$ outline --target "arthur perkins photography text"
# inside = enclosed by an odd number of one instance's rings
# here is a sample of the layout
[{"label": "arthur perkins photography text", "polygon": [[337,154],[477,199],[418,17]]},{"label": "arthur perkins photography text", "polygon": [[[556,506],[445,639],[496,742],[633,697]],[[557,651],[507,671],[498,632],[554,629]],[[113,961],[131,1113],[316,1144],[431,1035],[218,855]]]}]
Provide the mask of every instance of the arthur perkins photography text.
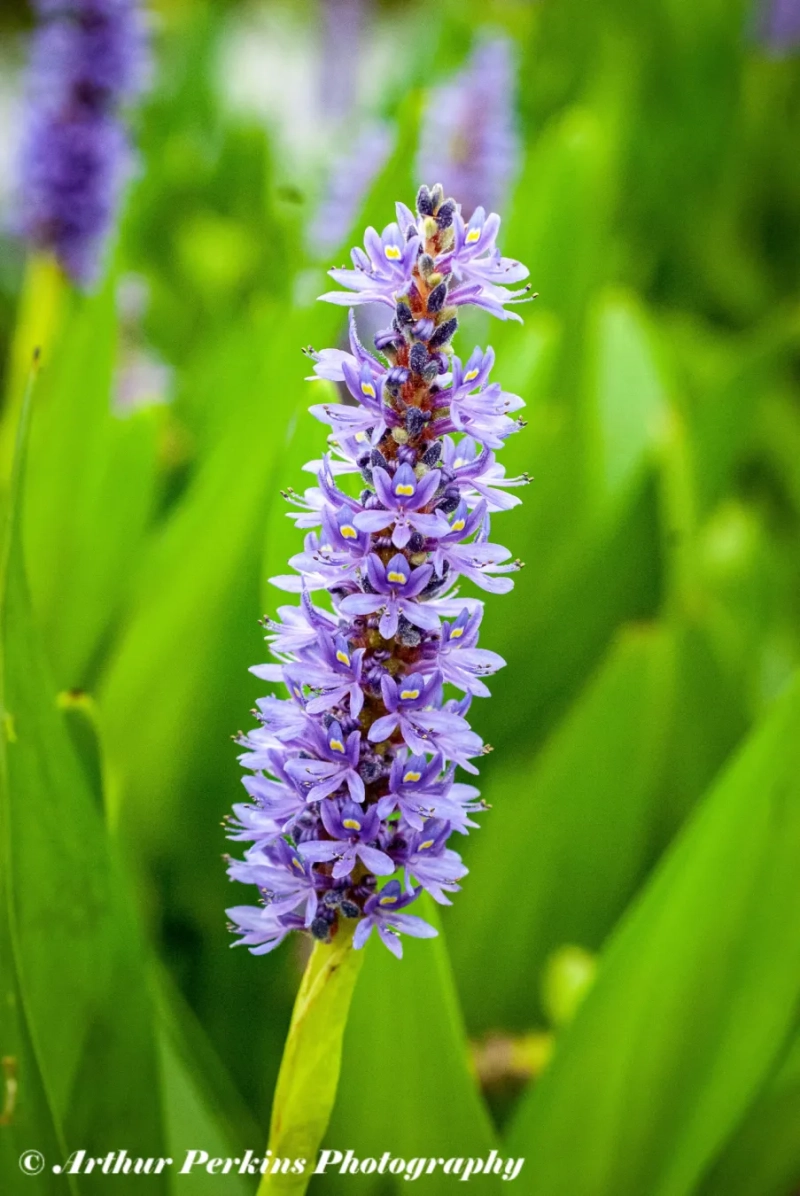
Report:
[{"label": "arthur perkins photography text", "polygon": [[[409,1181],[437,1174],[466,1182],[476,1175],[491,1176],[504,1181],[512,1181],[518,1177],[526,1160],[522,1158],[504,1158],[493,1149],[484,1158],[440,1157],[403,1159],[387,1151],[379,1158],[372,1157],[358,1158],[353,1150],[323,1149],[314,1160],[273,1157],[271,1150],[260,1156],[249,1150],[240,1158],[212,1157],[203,1149],[188,1149],[183,1159],[131,1157],[125,1149],[110,1152],[104,1157],[92,1157],[84,1149],[73,1152],[64,1164],[54,1164],[50,1169],[54,1174],[156,1175],[168,1170],[183,1176],[204,1172],[210,1175],[318,1175],[328,1173],[353,1176],[379,1174],[391,1175]],[[26,1175],[40,1174],[47,1164],[39,1151],[27,1151],[20,1157],[20,1168]]]}]

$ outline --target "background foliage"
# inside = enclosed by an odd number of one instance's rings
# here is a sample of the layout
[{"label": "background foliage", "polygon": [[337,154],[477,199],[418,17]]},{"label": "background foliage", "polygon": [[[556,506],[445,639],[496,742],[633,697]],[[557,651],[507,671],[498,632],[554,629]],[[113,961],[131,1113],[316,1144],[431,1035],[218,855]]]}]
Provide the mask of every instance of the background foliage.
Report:
[{"label": "background foliage", "polygon": [[[368,107],[391,123],[394,149],[361,203],[345,246],[322,260],[305,246],[331,140],[314,135],[321,15],[312,4],[246,6],[168,0],[159,7],[154,85],[138,120],[141,163],[106,282],[91,296],[60,290],[49,313],[46,267],[24,264],[18,244],[2,241],[0,316],[8,406],[0,444],[4,458],[3,757],[0,1053],[17,1061],[17,1110],[0,1132],[0,1163],[17,1191],[16,1155],[32,1144],[53,1158],[74,1147],[172,1155],[194,1145],[224,1156],[262,1147],[283,1039],[303,960],[296,945],[262,961],[228,947],[221,819],[241,792],[231,737],[259,691],[246,668],[263,657],[257,618],[277,602],[266,580],[299,545],[278,491],[303,485],[302,462],[319,454],[324,431],[310,417],[300,346],[335,344],[343,315],[312,300],[365,223],[388,223],[394,200],[414,195],[413,157],[429,86],[458,68],[481,25],[508,32],[518,47],[521,162],[505,216],[504,251],[527,262],[540,298],[519,325],[491,327],[501,380],[527,399],[528,430],[508,444],[506,465],[536,478],[500,536],[528,563],[511,596],[488,601],[483,641],[508,659],[474,725],[496,748],[481,772],[491,811],[465,849],[471,873],[434,943],[410,942],[402,965],[373,945],[356,990],[330,1144],[368,1154],[479,1155],[494,1144],[528,1157],[519,1185],[534,1196],[787,1196],[800,1185],[800,691],[795,677],[800,659],[800,188],[798,56],[772,54],[757,41],[757,13],[732,0],[552,0],[379,6],[358,54]],[[120,405],[120,371],[144,351],[171,370],[170,402]],[[9,469],[22,366],[37,337],[46,345],[15,481]],[[301,65],[279,110],[265,80],[289,44]],[[164,1177],[148,1191],[211,1192],[218,1179]],[[383,1196],[403,1182],[364,1177],[346,1188]],[[24,1191],[67,1188],[45,1174]],[[346,1189],[332,1178],[311,1183],[320,1194]],[[18,45],[9,5],[7,61]],[[98,1182],[79,1177],[72,1193],[93,1193]],[[253,1186],[229,1177],[225,1191],[247,1193]],[[488,336],[480,319],[461,338]]]}]

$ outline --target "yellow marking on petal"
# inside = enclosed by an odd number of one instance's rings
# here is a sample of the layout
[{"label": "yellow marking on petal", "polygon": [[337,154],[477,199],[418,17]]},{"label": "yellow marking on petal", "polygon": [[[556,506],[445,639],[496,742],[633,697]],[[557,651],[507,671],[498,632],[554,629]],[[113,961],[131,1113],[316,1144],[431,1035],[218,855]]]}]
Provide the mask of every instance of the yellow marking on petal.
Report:
[{"label": "yellow marking on petal", "polygon": [[451,529],[454,531],[461,531],[465,526],[465,519],[459,519],[454,521],[451,525]]},{"label": "yellow marking on petal", "polygon": [[381,896],[378,903],[382,906],[387,905],[391,905],[396,903],[398,899],[394,896]]},{"label": "yellow marking on petal", "polygon": [[399,483],[395,488],[395,494],[398,495],[409,496],[413,495],[415,488],[413,484],[403,484]]},{"label": "yellow marking on petal", "polygon": [[398,261],[402,259],[402,253],[399,247],[392,245],[387,245],[385,248],[385,255],[387,259],[394,261]]},{"label": "yellow marking on petal", "polygon": [[399,697],[403,700],[412,700],[418,697],[420,693],[420,689],[411,689],[407,690],[402,690]]},{"label": "yellow marking on petal", "polygon": [[341,526],[340,531],[342,536],[347,539],[353,538],[357,538],[358,534],[357,529],[351,525],[346,524]]},{"label": "yellow marking on petal", "polygon": [[423,850],[431,847],[434,843],[434,839],[430,839],[425,841],[419,845],[419,850]]},{"label": "yellow marking on petal", "polygon": [[451,630],[450,635],[450,639],[457,639],[462,637],[464,631],[464,627],[456,627]]},{"label": "yellow marking on petal", "polygon": [[343,819],[342,824],[347,829],[359,831],[361,828],[361,824],[356,820],[351,818],[349,819]]},{"label": "yellow marking on petal", "polygon": [[411,783],[419,781],[421,778],[421,773],[414,771],[409,771],[404,774],[403,779],[403,783]]},{"label": "yellow marking on petal", "polygon": [[479,372],[478,368],[475,368],[468,371],[464,376],[464,381],[471,381],[478,376]]},{"label": "yellow marking on petal", "polygon": [[370,383],[366,382],[362,382],[361,387],[362,393],[366,396],[373,398],[377,397],[376,396],[376,392],[374,386]]},{"label": "yellow marking on petal", "polygon": [[453,464],[453,467],[456,468],[462,467],[467,464],[466,459],[458,457],[460,458],[456,458]]},{"label": "yellow marking on petal", "polygon": [[302,862],[296,857],[292,857],[292,863],[301,873],[305,872]]},{"label": "yellow marking on petal", "polygon": [[476,227],[477,228],[472,228],[467,232],[466,241],[467,244],[474,244],[480,239],[482,228]]},{"label": "yellow marking on petal", "polygon": [[408,579],[405,574],[398,572],[390,571],[387,575],[387,580],[390,582],[405,585]]},{"label": "yellow marking on petal", "polygon": [[329,746],[331,749],[341,753],[344,753],[345,750],[344,745],[341,740],[335,739],[331,739],[329,742]]},{"label": "yellow marking on petal", "polygon": [[364,442],[367,438],[365,431],[358,431],[355,435],[355,440],[358,442]]},{"label": "yellow marking on petal", "polygon": [[341,663],[346,666],[350,666],[350,658],[345,652],[341,650],[337,650],[336,655],[336,659]]}]

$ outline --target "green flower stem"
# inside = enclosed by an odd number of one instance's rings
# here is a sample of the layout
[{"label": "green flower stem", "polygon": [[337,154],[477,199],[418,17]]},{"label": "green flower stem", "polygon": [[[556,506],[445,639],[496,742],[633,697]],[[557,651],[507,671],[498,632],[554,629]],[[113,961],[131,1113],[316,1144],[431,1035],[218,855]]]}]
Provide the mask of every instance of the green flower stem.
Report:
[{"label": "green flower stem", "polygon": [[356,951],[351,944],[355,923],[340,921],[341,931],[331,944],[316,943],[307,965],[295,1003],[274,1097],[269,1142],[272,1159],[306,1159],[305,1174],[265,1173],[256,1196],[271,1196],[276,1193],[300,1196],[306,1192],[314,1162],[332,1113],[340,1073],[343,1037],[355,984],[363,961],[364,950]]}]

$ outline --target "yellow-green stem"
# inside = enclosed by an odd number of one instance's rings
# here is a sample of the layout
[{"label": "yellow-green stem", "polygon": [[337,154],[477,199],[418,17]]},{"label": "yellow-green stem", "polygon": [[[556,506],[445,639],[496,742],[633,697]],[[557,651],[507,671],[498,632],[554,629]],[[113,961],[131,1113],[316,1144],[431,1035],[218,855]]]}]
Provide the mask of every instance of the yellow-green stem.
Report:
[{"label": "yellow-green stem", "polygon": [[265,1173],[258,1190],[258,1196],[272,1196],[277,1193],[299,1196],[306,1192],[317,1154],[327,1128],[334,1104],[340,1071],[343,1037],[355,984],[364,956],[364,950],[356,951],[352,945],[353,925],[340,918],[340,930],[332,944],[316,944],[307,965],[295,1003],[274,1097],[269,1140],[270,1161],[305,1159],[303,1174]]}]

